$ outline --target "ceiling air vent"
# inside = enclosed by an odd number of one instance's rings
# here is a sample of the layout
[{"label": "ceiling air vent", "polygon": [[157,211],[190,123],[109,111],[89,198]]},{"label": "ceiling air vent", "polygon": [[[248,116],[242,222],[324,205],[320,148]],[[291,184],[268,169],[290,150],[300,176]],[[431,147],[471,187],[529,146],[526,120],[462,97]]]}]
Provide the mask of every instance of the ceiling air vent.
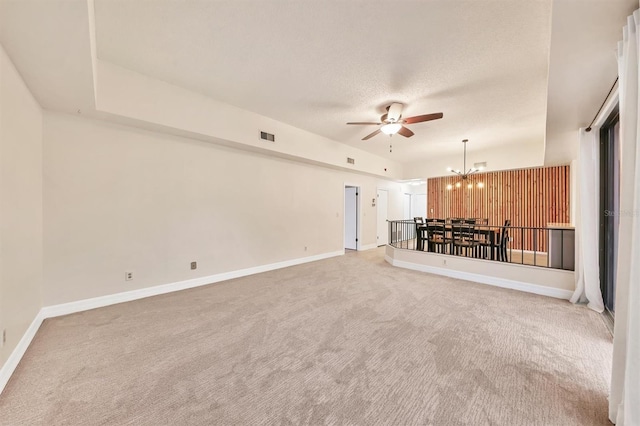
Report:
[{"label": "ceiling air vent", "polygon": [[349,164],[353,164],[351,165],[355,164],[355,159],[351,158],[347,158],[347,163]]},{"label": "ceiling air vent", "polygon": [[275,142],[275,138],[274,134],[272,134],[265,132],[261,131],[260,134],[260,139],[272,142]]}]

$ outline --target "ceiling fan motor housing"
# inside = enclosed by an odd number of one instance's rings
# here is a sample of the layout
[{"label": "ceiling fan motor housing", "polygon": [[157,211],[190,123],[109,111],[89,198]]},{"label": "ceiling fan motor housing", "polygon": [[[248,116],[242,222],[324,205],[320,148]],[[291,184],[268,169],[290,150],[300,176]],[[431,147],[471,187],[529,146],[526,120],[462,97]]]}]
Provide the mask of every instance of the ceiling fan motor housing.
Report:
[{"label": "ceiling fan motor housing", "polygon": [[389,107],[387,114],[386,114],[389,121],[398,122],[401,118],[402,111],[403,105],[399,103],[392,103]]}]

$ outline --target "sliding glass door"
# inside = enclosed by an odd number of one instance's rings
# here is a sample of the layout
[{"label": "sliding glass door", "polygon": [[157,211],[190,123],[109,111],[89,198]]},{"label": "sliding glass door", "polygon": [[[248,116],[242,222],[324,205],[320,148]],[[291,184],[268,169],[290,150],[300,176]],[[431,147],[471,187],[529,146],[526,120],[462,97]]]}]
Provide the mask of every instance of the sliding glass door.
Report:
[{"label": "sliding glass door", "polygon": [[619,206],[619,169],[619,115],[617,106],[600,130],[600,230],[599,248],[600,280],[603,299],[607,311],[614,317],[615,309],[615,290],[618,232],[618,228],[620,211]]}]

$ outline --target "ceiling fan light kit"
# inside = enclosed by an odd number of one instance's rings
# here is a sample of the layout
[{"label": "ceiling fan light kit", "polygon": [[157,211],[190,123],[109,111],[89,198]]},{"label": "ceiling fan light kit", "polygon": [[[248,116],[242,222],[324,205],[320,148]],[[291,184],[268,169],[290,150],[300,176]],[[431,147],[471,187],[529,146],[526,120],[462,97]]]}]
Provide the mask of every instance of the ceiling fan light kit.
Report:
[{"label": "ceiling fan light kit", "polygon": [[380,129],[382,132],[390,136],[397,133],[402,127],[402,125],[398,123],[390,123],[382,126]]}]

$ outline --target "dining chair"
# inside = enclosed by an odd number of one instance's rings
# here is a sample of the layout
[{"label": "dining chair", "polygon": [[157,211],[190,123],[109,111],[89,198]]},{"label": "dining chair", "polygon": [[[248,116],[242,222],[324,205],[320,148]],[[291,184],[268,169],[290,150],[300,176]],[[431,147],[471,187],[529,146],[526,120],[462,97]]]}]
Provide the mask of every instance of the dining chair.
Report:
[{"label": "dining chair", "polygon": [[446,253],[446,249],[449,243],[447,236],[445,227],[444,223],[434,222],[429,222],[426,227],[427,231],[427,250],[433,252]]},{"label": "dining chair", "polygon": [[470,224],[458,223],[452,225],[452,241],[455,254],[458,255],[464,250],[464,255],[469,257],[469,251],[471,250],[472,255],[477,256],[477,252],[479,245],[475,232],[474,225]]},{"label": "dining chair", "polygon": [[484,225],[476,226],[476,236],[478,243],[478,256],[483,259],[496,260],[497,256],[498,242],[500,231],[495,228]]},{"label": "dining chair", "polygon": [[421,217],[414,217],[415,226],[416,244],[416,250],[424,250],[424,243],[427,239],[426,235],[424,235],[425,230],[424,225],[424,219]]},{"label": "dining chair", "polygon": [[499,260],[505,262],[509,262],[507,251],[507,245],[509,241],[509,230],[511,226],[510,220],[505,220],[505,221],[500,234],[498,248],[498,256]]}]

